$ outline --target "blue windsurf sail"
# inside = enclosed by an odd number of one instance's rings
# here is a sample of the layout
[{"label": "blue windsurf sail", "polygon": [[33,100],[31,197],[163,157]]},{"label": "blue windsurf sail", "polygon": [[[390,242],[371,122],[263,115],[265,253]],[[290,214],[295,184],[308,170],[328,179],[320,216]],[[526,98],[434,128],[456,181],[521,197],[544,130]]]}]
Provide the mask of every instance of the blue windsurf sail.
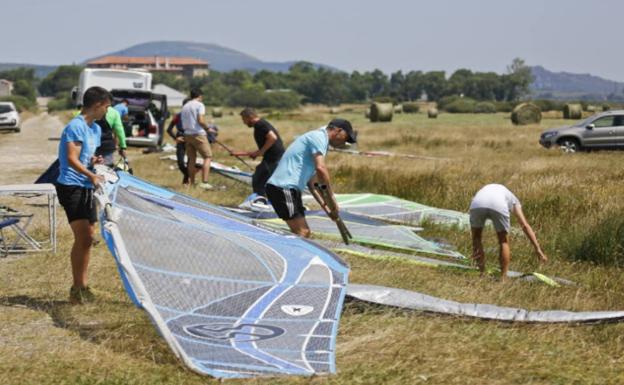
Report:
[{"label": "blue windsurf sail", "polygon": [[116,261],[127,292],[133,301],[147,312],[175,354],[194,371],[222,378],[286,375],[315,375],[335,372],[335,341],[349,271],[348,266],[335,254],[306,240],[255,226],[251,220],[198,200],[150,184],[121,171],[116,175],[109,174],[105,189],[97,195],[101,205],[102,233]]}]

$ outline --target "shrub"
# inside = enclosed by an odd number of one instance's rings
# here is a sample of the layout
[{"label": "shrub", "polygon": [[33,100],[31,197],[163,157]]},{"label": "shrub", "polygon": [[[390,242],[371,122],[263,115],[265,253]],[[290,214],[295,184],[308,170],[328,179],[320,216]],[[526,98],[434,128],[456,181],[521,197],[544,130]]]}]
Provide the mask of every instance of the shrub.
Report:
[{"label": "shrub", "polygon": [[9,96],[0,98],[0,101],[8,101],[14,103],[19,113],[25,110],[32,111],[37,111],[37,105],[35,101],[30,100],[25,97],[17,95],[12,95],[14,96]]},{"label": "shrub", "polygon": [[539,107],[543,112],[546,111],[562,111],[563,109],[563,103],[558,101],[543,99],[537,99],[539,100],[535,100],[531,101],[531,102]]},{"label": "shrub", "polygon": [[495,113],[496,111],[496,107],[493,103],[489,102],[477,102],[474,108],[474,112],[477,113]]},{"label": "shrub", "polygon": [[444,110],[450,113],[474,113],[475,111],[476,103],[473,99],[467,98],[460,98],[445,106]]},{"label": "shrub", "polygon": [[577,240],[569,242],[568,255],[573,259],[593,262],[597,264],[620,267],[624,267],[624,215],[609,215],[606,219],[591,227]]},{"label": "shrub", "polygon": [[47,105],[48,111],[54,111],[65,110],[74,108],[74,106],[72,100],[68,97],[58,97],[58,96],[55,98],[50,100]]},{"label": "shrub", "polygon": [[454,95],[450,96],[446,96],[439,99],[437,103],[437,108],[441,110],[445,110],[447,105],[448,105],[456,101],[462,99],[457,95]]},{"label": "shrub", "polygon": [[408,103],[403,103],[403,112],[406,113],[418,113],[420,108],[420,107],[417,103],[413,102],[406,102]]},{"label": "shrub", "polygon": [[515,106],[515,103],[507,101],[498,101],[494,103],[494,104],[496,108],[497,112],[512,112]]}]

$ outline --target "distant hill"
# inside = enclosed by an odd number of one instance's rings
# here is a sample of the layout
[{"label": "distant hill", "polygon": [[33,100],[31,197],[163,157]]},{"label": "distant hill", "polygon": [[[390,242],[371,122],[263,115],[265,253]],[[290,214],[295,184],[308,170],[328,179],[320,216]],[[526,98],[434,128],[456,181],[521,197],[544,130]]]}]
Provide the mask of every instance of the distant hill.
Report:
[{"label": "distant hill", "polygon": [[40,65],[20,63],[0,63],[0,72],[2,71],[9,70],[22,67],[31,68],[35,68],[35,76],[41,78],[45,77],[48,74],[53,71],[57,68],[57,66],[49,65]]},{"label": "distant hill", "polygon": [[[97,57],[85,60],[85,63],[103,56],[115,55],[116,56],[178,56],[191,57],[208,61],[211,69],[218,71],[225,72],[235,70],[247,70],[251,72],[256,72],[262,70],[267,70],[277,72],[285,72],[297,61],[279,62],[266,62],[239,51],[214,44],[179,41],[155,41],[140,44],[118,51],[104,54]],[[320,66],[331,69],[336,69],[322,64],[315,64],[315,66]]]},{"label": "distant hill", "polygon": [[589,74],[577,74],[565,72],[552,72],[540,66],[530,67],[535,81],[531,84],[531,89],[533,96],[538,98],[561,99],[582,99],[593,100],[620,99],[624,98],[624,83],[609,80]]}]

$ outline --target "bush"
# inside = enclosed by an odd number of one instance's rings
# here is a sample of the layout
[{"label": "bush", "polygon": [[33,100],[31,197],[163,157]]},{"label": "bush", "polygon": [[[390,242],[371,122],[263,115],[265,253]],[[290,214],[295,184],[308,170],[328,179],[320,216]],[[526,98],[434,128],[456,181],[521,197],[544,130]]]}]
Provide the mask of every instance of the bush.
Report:
[{"label": "bush", "polygon": [[25,97],[17,95],[12,96],[4,97],[0,98],[0,101],[6,101],[14,103],[19,113],[25,110],[32,111],[37,111],[37,102],[30,100]]},{"label": "bush", "polygon": [[512,112],[515,107],[516,104],[512,102],[506,101],[498,101],[494,103],[494,104],[496,108],[497,112]]},{"label": "bush", "polygon": [[474,108],[474,112],[477,113],[495,113],[497,112],[496,107],[493,103],[489,102],[477,102]]},{"label": "bush", "polygon": [[453,95],[451,96],[446,96],[439,99],[437,103],[437,108],[441,110],[445,110],[446,106],[456,101],[462,99],[457,95]]},{"label": "bush", "polygon": [[445,106],[444,110],[450,113],[475,113],[475,108],[477,103],[473,99],[467,98],[460,98]]},{"label": "bush", "polygon": [[611,215],[604,220],[590,228],[583,234],[579,240],[568,242],[569,246],[568,253],[571,258],[578,260],[593,262],[597,264],[620,267],[624,267],[624,215]]},{"label": "bush", "polygon": [[406,102],[408,103],[403,103],[403,112],[406,113],[418,113],[420,108],[420,107],[417,103],[411,102]]},{"label": "bush", "polygon": [[562,111],[564,106],[565,105],[561,102],[555,101],[553,100],[540,99],[536,100],[533,100],[532,103],[538,106],[542,112],[547,111]]},{"label": "bush", "polygon": [[52,112],[53,111],[66,110],[74,108],[74,105],[72,101],[68,96],[62,97],[57,96],[56,98],[50,100],[47,105],[48,111]]}]

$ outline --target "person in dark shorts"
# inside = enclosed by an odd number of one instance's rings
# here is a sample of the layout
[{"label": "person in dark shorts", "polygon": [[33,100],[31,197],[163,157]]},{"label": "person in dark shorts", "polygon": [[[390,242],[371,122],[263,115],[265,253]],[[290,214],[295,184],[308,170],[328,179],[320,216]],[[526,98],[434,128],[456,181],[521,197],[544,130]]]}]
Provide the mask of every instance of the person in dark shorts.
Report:
[{"label": "person in dark shorts", "polygon": [[249,127],[254,127],[254,139],[257,145],[258,149],[254,151],[233,151],[230,155],[237,156],[248,156],[255,160],[258,157],[262,157],[262,161],[256,167],[252,177],[252,184],[253,192],[260,196],[266,197],[265,185],[277,167],[279,161],[284,153],[284,146],[277,130],[267,121],[259,117],[254,109],[250,108],[245,108],[240,113],[243,123]]},{"label": "person in dark shorts", "polygon": [[81,112],[69,122],[62,132],[58,150],[59,170],[56,186],[58,198],[66,213],[74,237],[74,241],[71,251],[71,261],[73,281],[69,297],[71,304],[79,304],[92,301],[94,297],[93,293],[87,284],[87,272],[97,217],[96,207],[93,196],[94,188],[102,182],[102,178],[96,175],[92,169],[93,164],[103,162],[102,157],[95,157],[95,150],[100,146],[101,134],[101,129],[95,121],[104,118],[110,105],[112,98],[108,91],[100,87],[91,87],[85,92]]},{"label": "person in dark shorts", "polygon": [[[182,126],[181,113],[177,113],[171,120],[168,127],[166,131],[171,138],[176,142],[176,158],[178,167],[180,171],[183,175],[183,185],[189,185],[189,178],[188,169],[185,160],[186,151],[186,147],[184,139],[184,130]],[[183,106],[187,103],[189,99],[185,98],[182,104]],[[174,126],[176,130],[175,135],[173,131]]]},{"label": "person in dark shorts", "polygon": [[[344,146],[346,142],[356,143],[357,134],[353,129],[349,121],[342,119],[334,119],[326,126],[306,133],[300,136],[287,148],[276,169],[266,184],[267,196],[278,216],[286,222],[293,233],[305,237],[309,237],[311,233],[305,218],[305,209],[302,202],[301,193],[307,186],[317,201],[333,220],[338,219],[338,207],[330,185],[330,176],[324,160],[330,144],[334,147],[339,148]],[[315,182],[325,186],[332,200],[333,205],[328,205],[314,187]]]}]

